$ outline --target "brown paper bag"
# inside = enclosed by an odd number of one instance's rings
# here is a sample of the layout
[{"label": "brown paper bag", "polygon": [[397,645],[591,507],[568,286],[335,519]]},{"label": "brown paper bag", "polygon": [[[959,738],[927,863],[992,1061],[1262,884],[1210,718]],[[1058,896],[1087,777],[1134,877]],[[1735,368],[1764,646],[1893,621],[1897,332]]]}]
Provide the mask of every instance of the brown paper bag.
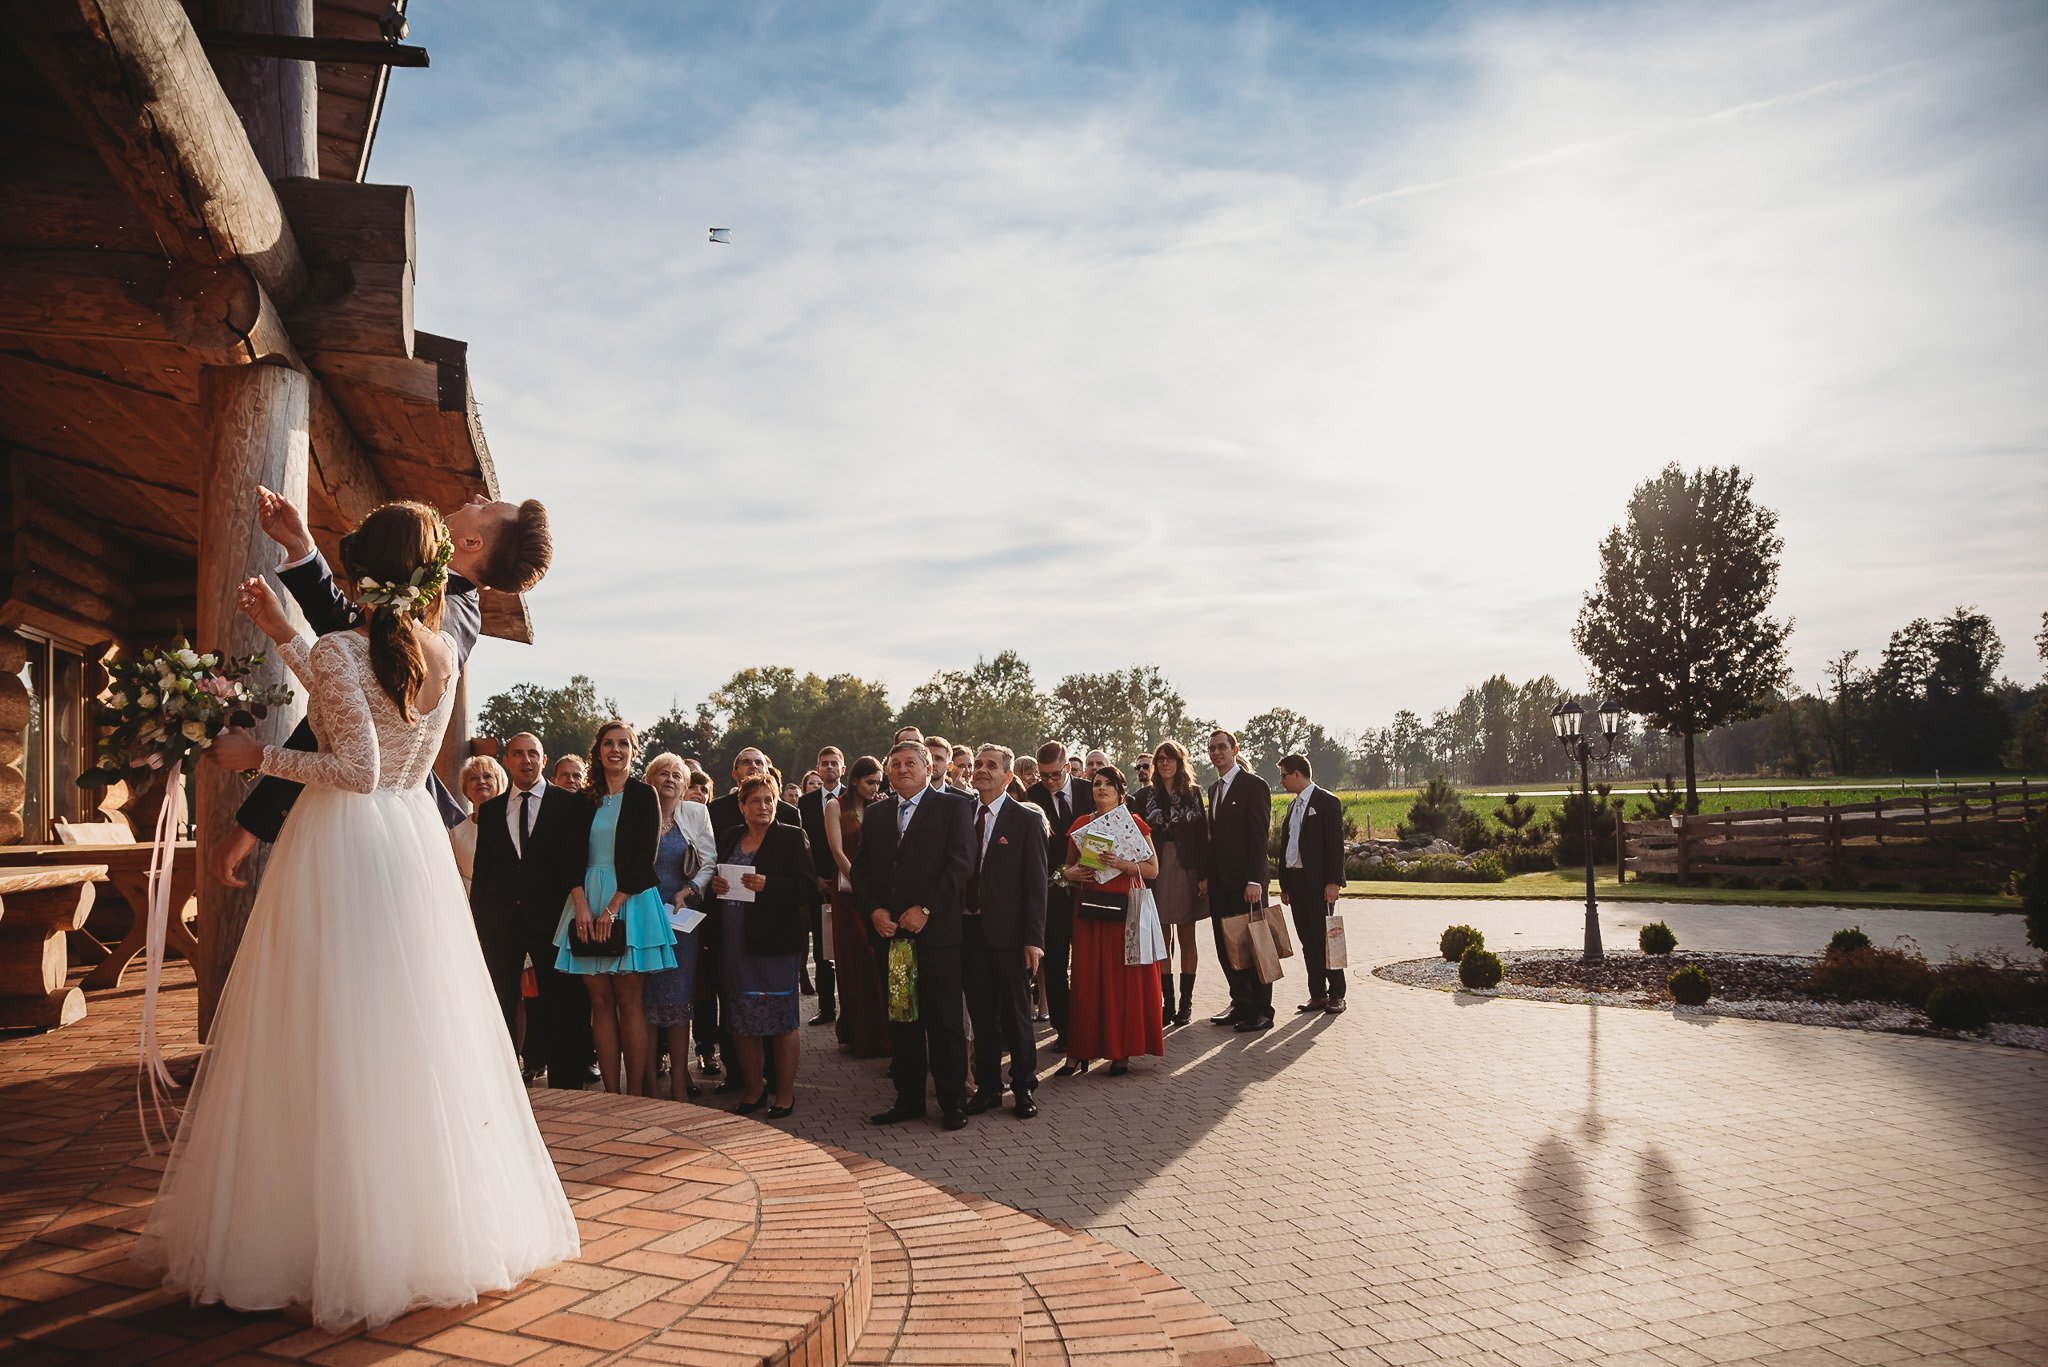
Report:
[{"label": "brown paper bag", "polygon": [[1344,920],[1342,915],[1332,911],[1326,918],[1326,967],[1330,969],[1340,969],[1348,967]]},{"label": "brown paper bag", "polygon": [[1274,903],[1266,905],[1262,910],[1263,917],[1270,930],[1278,957],[1283,959],[1294,957],[1296,952],[1289,931],[1289,914],[1286,908]]},{"label": "brown paper bag", "polygon": [[1283,973],[1274,940],[1270,918],[1250,918],[1249,925],[1249,939],[1252,951],[1253,965],[1260,982],[1268,984],[1280,980]]},{"label": "brown paper bag", "polygon": [[1242,969],[1251,967],[1253,962],[1249,933],[1251,922],[1249,913],[1221,917],[1220,924],[1226,952],[1231,968]]}]

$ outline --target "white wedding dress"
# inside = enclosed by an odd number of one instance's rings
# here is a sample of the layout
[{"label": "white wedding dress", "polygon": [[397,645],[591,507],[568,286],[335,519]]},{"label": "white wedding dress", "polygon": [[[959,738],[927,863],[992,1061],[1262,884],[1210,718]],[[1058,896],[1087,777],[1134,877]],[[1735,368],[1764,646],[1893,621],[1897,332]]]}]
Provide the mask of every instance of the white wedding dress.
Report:
[{"label": "white wedding dress", "polygon": [[262,770],[304,784],[265,871],[161,1185],[135,1256],[193,1299],[252,1310],[304,1304],[323,1329],[384,1323],[418,1306],[460,1306],[579,1252],[575,1221],[534,1119],[484,964],[437,804],[423,784],[441,744],[455,690],[451,680],[434,710],[408,723],[370,670],[367,638],[350,631],[286,645],[280,652],[308,688],[319,753],[267,748]]}]

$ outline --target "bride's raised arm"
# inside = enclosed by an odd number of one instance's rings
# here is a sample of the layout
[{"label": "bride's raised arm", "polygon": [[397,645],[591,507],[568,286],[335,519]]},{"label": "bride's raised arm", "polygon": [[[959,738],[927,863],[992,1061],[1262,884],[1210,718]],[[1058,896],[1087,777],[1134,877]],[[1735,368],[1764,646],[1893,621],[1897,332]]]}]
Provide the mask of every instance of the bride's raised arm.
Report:
[{"label": "bride's raised arm", "polygon": [[276,646],[280,657],[295,676],[310,690],[316,685],[310,657],[313,642],[296,633],[280,600],[264,578],[257,576],[244,581],[238,593],[238,604],[241,610]]}]

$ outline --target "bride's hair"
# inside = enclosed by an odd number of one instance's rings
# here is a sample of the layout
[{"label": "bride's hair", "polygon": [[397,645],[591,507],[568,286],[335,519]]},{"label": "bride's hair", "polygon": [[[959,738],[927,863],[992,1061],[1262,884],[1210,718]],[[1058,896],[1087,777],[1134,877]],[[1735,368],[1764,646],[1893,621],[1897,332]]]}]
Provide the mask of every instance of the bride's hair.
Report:
[{"label": "bride's hair", "polygon": [[414,720],[413,703],[427,676],[425,657],[409,621],[416,615],[430,630],[438,628],[443,601],[441,584],[435,583],[434,565],[447,532],[438,512],[418,502],[394,502],[375,509],[339,542],[341,558],[349,584],[359,589],[366,578],[380,585],[405,585],[421,570],[424,597],[410,604],[363,601],[372,670],[407,722]]}]

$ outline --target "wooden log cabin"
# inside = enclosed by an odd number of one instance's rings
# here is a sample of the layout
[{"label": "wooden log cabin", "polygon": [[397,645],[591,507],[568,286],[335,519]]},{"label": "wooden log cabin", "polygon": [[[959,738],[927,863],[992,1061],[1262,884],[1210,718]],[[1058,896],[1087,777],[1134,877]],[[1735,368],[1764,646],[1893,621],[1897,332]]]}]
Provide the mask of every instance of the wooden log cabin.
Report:
[{"label": "wooden log cabin", "polygon": [[[204,648],[247,654],[267,645],[234,610],[233,586],[278,558],[254,524],[254,487],[265,484],[299,501],[330,560],[340,534],[378,503],[404,497],[447,508],[499,490],[472,389],[465,343],[416,329],[413,191],[367,181],[370,155],[393,65],[424,65],[425,54],[386,35],[404,5],[371,0],[40,0],[9,6],[0,38],[0,737],[0,844],[48,842],[58,820],[94,820],[94,799],[74,785],[94,742],[89,708],[103,656],[187,633]],[[240,936],[250,896],[200,879],[199,920],[202,1033]],[[199,859],[230,829],[242,782],[202,765],[193,796]],[[529,641],[530,615],[518,596],[484,593],[485,634]],[[464,705],[441,758],[446,777],[468,751]],[[300,712],[267,723],[266,739],[281,739]]]}]

